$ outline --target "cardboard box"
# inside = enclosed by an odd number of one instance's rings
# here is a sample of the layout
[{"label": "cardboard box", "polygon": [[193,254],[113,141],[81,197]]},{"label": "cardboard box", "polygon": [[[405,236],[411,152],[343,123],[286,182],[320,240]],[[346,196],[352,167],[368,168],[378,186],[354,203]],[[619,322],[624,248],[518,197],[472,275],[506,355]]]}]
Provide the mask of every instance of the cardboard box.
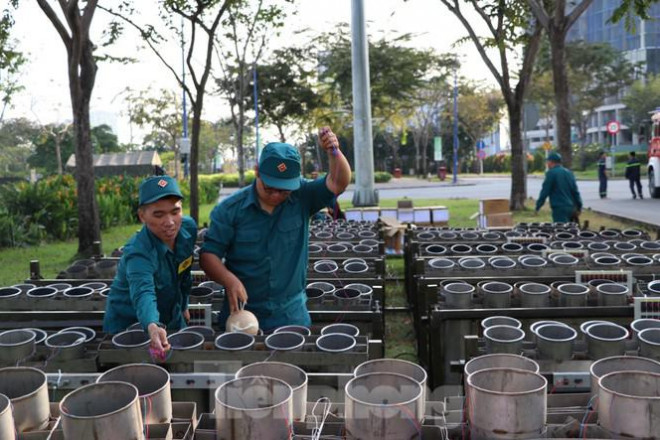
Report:
[{"label": "cardboard box", "polygon": [[507,212],[503,213],[494,214],[486,215],[480,215],[480,227],[484,228],[505,227],[513,227],[513,217],[511,212]]},{"label": "cardboard box", "polygon": [[398,219],[390,217],[380,217],[379,220],[383,234],[385,245],[385,250],[386,254],[403,255],[403,250],[404,234],[407,227],[406,225],[401,223]]},{"label": "cardboard box", "polygon": [[449,211],[447,207],[443,206],[436,206],[430,208],[432,216],[432,223],[436,225],[447,225],[449,221]]},{"label": "cardboard box", "polygon": [[483,199],[479,201],[479,213],[483,215],[502,214],[510,212],[510,203],[509,199]]}]

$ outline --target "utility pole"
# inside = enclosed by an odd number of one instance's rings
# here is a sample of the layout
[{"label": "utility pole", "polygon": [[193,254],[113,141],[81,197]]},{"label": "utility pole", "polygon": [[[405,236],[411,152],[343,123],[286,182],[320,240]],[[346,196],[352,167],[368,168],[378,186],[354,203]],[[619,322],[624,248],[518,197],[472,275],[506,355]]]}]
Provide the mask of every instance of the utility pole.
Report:
[{"label": "utility pole", "polygon": [[457,71],[455,71],[454,79],[453,102],[453,168],[453,178],[452,183],[457,184],[458,153],[458,103],[457,99],[458,95],[457,78]]},{"label": "utility pole", "polygon": [[253,94],[255,117],[255,132],[256,136],[255,151],[255,164],[258,163],[260,150],[259,147],[260,142],[259,133],[259,124],[258,101],[258,95],[257,74],[256,61],[253,65]]},{"label": "utility pole", "polygon": [[354,206],[376,206],[378,202],[378,196],[374,186],[373,140],[372,133],[368,49],[364,11],[364,0],[352,0],[351,28],[352,36],[352,82],[354,117],[355,175],[355,188],[352,202]]},{"label": "utility pole", "polygon": [[189,169],[189,164],[190,142],[188,135],[187,99],[186,95],[185,84],[185,51],[184,28],[183,16],[181,22],[181,48],[182,70],[182,78],[183,88],[182,92],[183,130],[182,137],[179,148],[180,148],[180,152],[184,158],[184,179],[188,179]]}]

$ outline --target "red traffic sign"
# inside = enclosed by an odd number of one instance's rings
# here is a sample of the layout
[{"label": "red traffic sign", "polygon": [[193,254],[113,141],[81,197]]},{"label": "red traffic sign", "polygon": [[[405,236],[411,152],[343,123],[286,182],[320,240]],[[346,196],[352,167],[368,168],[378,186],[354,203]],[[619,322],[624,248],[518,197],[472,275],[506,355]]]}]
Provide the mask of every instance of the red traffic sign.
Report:
[{"label": "red traffic sign", "polygon": [[485,150],[482,149],[477,152],[477,158],[480,159],[484,159],[486,157],[486,153]]},{"label": "red traffic sign", "polygon": [[607,123],[606,128],[608,133],[613,135],[618,133],[620,130],[620,124],[618,121],[614,120]]}]

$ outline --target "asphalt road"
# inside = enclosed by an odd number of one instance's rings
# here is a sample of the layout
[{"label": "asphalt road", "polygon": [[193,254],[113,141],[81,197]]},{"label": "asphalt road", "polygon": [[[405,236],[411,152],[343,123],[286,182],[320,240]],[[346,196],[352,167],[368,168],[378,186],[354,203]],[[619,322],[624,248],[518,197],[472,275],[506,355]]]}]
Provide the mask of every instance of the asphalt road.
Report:
[{"label": "asphalt road", "polygon": [[[511,183],[510,178],[498,177],[500,178],[487,177],[485,178],[470,178],[460,179],[457,185],[445,182],[428,182],[409,178],[399,179],[394,179],[386,184],[376,184],[380,199],[397,199],[405,197],[416,199],[441,198],[472,198],[476,199],[495,198],[509,198],[511,189]],[[585,208],[590,208],[594,210],[643,222],[660,226],[660,199],[649,199],[646,182],[643,182],[643,194],[647,197],[643,200],[633,200],[629,188],[627,180],[610,180],[608,187],[608,198],[603,200],[598,197],[598,181],[578,181],[578,186],[580,190]],[[529,177],[527,192],[529,197],[537,198],[542,184],[542,177]],[[353,194],[352,184],[339,199],[351,201]]]}]

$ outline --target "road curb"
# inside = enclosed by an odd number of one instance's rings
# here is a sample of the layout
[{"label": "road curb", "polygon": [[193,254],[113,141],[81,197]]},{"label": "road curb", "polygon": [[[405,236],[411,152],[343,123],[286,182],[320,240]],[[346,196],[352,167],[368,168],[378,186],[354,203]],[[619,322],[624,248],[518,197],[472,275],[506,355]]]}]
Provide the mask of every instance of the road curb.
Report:
[{"label": "road curb", "polygon": [[651,231],[655,231],[656,235],[655,239],[660,239],[660,225],[656,224],[650,223],[636,219],[619,215],[608,213],[597,209],[589,208],[592,212],[605,217],[635,226],[639,226]]}]

